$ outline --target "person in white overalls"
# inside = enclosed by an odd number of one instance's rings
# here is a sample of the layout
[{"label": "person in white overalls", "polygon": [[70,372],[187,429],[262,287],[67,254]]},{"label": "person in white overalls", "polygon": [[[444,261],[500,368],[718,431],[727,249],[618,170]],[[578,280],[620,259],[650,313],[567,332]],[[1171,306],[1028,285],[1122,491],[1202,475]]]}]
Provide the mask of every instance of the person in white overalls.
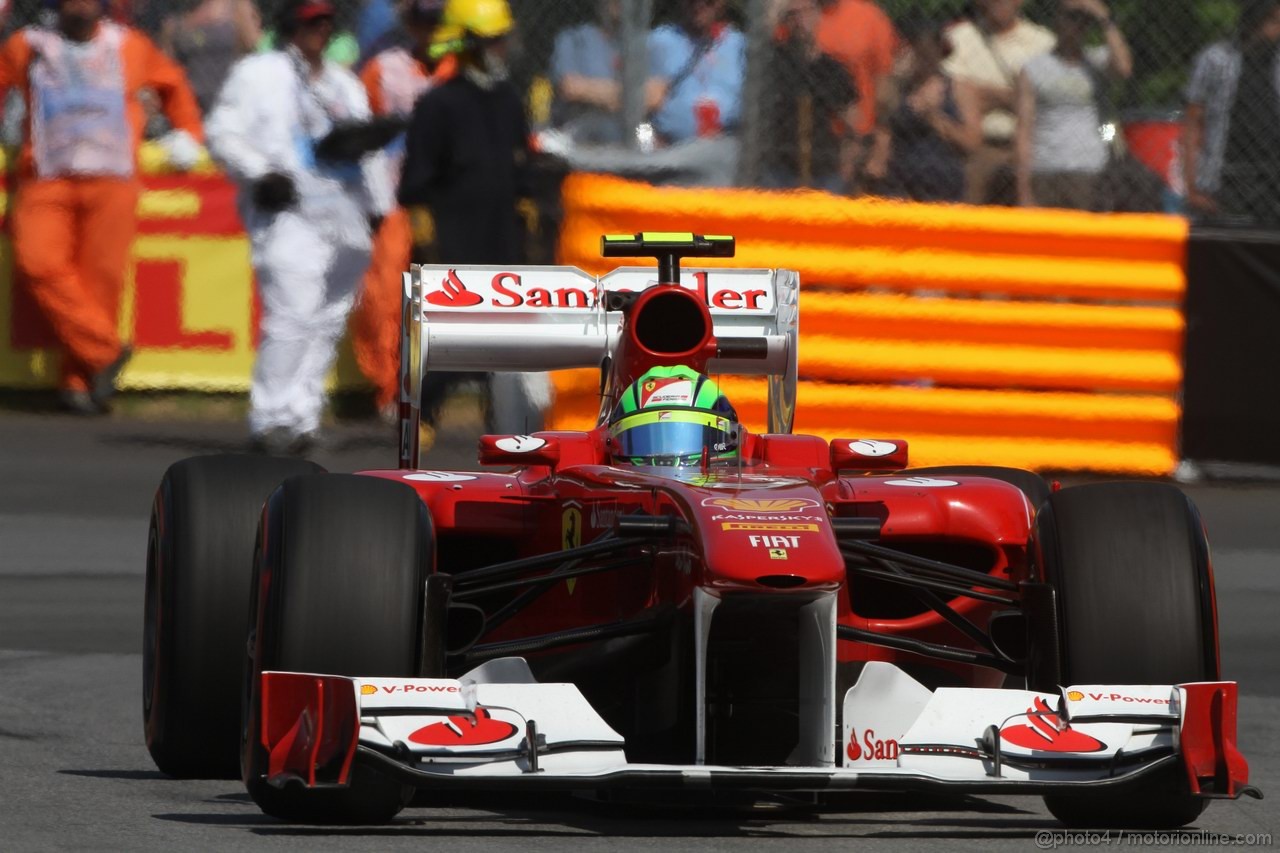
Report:
[{"label": "person in white overalls", "polygon": [[337,344],[370,260],[371,233],[394,206],[394,190],[384,156],[376,151],[354,159],[328,160],[316,156],[316,146],[336,128],[367,122],[371,112],[364,87],[350,71],[324,59],[323,52],[333,34],[335,9],[327,0],[289,0],[277,23],[282,49],[245,58],[233,68],[205,125],[210,152],[240,186],[240,211],[250,237],[262,308],[260,339],[251,389],[249,427],[256,447],[270,453],[304,453],[318,436],[325,399],[325,382],[335,358]]}]

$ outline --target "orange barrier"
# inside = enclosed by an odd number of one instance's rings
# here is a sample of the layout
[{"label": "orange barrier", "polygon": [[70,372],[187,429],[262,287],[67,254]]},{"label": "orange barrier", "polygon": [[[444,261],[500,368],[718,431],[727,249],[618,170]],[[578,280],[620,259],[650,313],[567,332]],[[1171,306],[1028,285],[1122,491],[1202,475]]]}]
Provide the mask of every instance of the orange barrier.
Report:
[{"label": "orange barrier", "polygon": [[[1168,475],[1176,465],[1184,322],[1178,305],[1185,287],[1186,223],[1174,217],[924,205],[869,199],[844,199],[824,194],[655,188],[606,176],[574,176],[566,183],[561,262],[600,273],[619,261],[599,259],[599,234],[669,229],[736,235],[738,257],[706,266],[786,267],[800,271],[802,283],[798,431],[836,437],[907,438],[914,464],[996,464],[1041,469]],[[590,371],[559,374],[554,425],[568,429],[591,424],[598,410],[598,378]],[[763,383],[729,377],[724,383],[747,423],[758,429],[765,423]]]},{"label": "orange barrier", "polygon": [[[561,261],[599,273],[619,263],[599,259],[600,234],[666,228],[738,235],[740,256],[727,265],[796,268],[804,281],[798,430],[833,437],[901,437],[910,440],[914,464],[981,463],[1048,469],[1167,474],[1176,466],[1183,318],[1176,304],[1183,292],[1186,225],[1174,218],[933,206],[837,198],[821,194],[660,189],[597,176],[574,176],[566,185]],[[137,352],[121,382],[126,389],[247,390],[255,345],[256,311],[247,240],[237,220],[233,188],[207,165],[191,176],[165,175],[158,151],[145,151],[146,192],[140,203],[141,225],[122,314],[122,332]],[[0,238],[0,387],[51,387],[57,372],[39,316],[11,283],[9,246]],[[597,412],[597,378],[589,372],[557,375],[559,398],[551,423],[564,429],[591,424]],[[763,384],[729,377],[725,385],[749,424],[760,430],[765,422]],[[345,348],[335,380],[340,387],[364,386]]]}]

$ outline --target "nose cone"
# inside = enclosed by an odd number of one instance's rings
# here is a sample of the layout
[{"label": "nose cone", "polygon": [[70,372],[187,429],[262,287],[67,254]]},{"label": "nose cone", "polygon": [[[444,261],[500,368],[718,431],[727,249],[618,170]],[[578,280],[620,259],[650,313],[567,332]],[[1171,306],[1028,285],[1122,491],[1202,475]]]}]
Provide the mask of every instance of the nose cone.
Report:
[{"label": "nose cone", "polygon": [[838,587],[845,577],[844,560],[838,549],[825,506],[815,489],[789,489],[704,496],[695,512],[704,548],[705,585],[715,588],[798,590],[828,589]]}]

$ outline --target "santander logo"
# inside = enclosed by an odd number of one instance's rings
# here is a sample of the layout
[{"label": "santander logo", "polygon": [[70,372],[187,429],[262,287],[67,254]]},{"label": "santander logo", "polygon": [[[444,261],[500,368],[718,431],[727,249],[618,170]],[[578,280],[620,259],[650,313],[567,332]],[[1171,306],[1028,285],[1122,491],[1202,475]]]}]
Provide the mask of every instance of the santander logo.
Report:
[{"label": "santander logo", "polygon": [[459,308],[476,306],[483,302],[483,297],[467,289],[465,285],[458,276],[456,270],[450,269],[441,285],[442,289],[426,295],[425,301],[433,306]]},{"label": "santander logo", "polygon": [[[575,269],[465,267],[447,269],[437,289],[425,294],[424,302],[435,309],[464,309],[480,307],[517,311],[550,309],[592,311],[597,309],[602,291],[639,292],[653,285],[651,273],[616,272],[599,279]],[[774,308],[773,292],[767,281],[768,273],[760,277],[724,275],[711,276],[706,270],[691,274],[692,280],[680,285],[698,295],[711,310],[754,313],[769,312]],[[435,275],[442,268],[434,268],[430,274]]]},{"label": "santander logo", "polygon": [[1027,710],[1027,724],[1005,726],[1000,732],[1002,739],[1010,743],[1027,749],[1050,752],[1081,753],[1097,752],[1106,748],[1105,744],[1091,736],[1062,725],[1057,715],[1053,713],[1043,699],[1035,698],[1035,707]]},{"label": "santander logo", "polygon": [[517,727],[510,722],[494,719],[487,708],[477,707],[474,719],[463,715],[451,715],[447,721],[434,723],[417,730],[408,736],[411,742],[422,745],[451,747],[488,745],[506,740],[517,732]]}]

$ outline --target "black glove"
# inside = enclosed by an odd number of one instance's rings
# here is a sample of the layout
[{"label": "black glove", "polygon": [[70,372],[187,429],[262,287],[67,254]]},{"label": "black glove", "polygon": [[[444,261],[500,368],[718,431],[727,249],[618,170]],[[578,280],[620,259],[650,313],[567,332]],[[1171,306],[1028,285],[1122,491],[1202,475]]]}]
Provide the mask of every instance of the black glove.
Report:
[{"label": "black glove", "polygon": [[342,124],[333,128],[330,133],[316,143],[315,154],[318,159],[343,162],[355,162],[372,152],[386,147],[408,128],[408,118],[401,116],[382,116],[363,121]]},{"label": "black glove", "polygon": [[267,213],[278,213],[294,206],[298,201],[298,194],[293,180],[289,175],[278,172],[271,172],[256,181],[253,188],[253,202],[259,209]]}]

